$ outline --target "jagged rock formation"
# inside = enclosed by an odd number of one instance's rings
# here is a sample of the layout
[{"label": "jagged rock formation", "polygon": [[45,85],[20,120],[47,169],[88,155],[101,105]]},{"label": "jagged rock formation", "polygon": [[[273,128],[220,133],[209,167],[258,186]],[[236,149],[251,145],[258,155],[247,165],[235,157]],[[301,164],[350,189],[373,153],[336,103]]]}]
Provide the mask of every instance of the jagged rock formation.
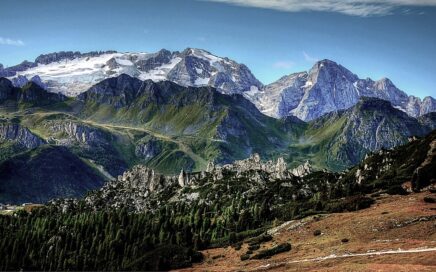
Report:
[{"label": "jagged rock formation", "polygon": [[[249,158],[230,165],[216,166],[210,162],[206,172],[188,173],[182,170],[180,174],[175,176],[163,176],[144,166],[138,166],[118,177],[116,181],[109,182],[101,189],[89,194],[84,200],[88,208],[96,210],[118,208],[124,207],[135,212],[142,212],[147,211],[154,213],[163,205],[191,207],[220,207],[224,205],[230,206],[247,203],[251,205],[267,205],[264,210],[275,214],[289,213],[289,208],[281,209],[292,203],[303,210],[312,209],[317,210],[340,211],[346,209],[359,209],[366,206],[371,199],[357,197],[345,202],[343,197],[361,193],[384,192],[397,187],[406,181],[411,181],[413,175],[413,189],[418,190],[436,181],[435,162],[435,132],[425,138],[418,138],[405,145],[393,150],[381,150],[376,153],[369,154],[361,164],[349,170],[339,173],[333,173],[325,171],[317,171],[301,176],[294,176],[289,170],[284,170],[285,178],[277,177],[277,171],[283,170],[284,164],[282,159],[278,159],[276,163],[267,162],[263,164],[258,155],[254,154]],[[78,205],[78,200],[58,200],[53,202],[55,206],[66,212]],[[312,201],[315,195],[321,196],[323,201]],[[307,164],[298,169],[311,169]]]},{"label": "jagged rock formation", "polygon": [[313,120],[330,112],[347,109],[353,106],[358,102],[360,97],[373,97],[389,101],[394,106],[414,117],[420,116],[430,112],[436,111],[436,100],[431,97],[427,97],[422,100],[413,96],[409,96],[397,88],[387,77],[374,82],[371,78],[361,79],[344,67],[330,60],[323,60],[316,63],[310,71],[292,74],[288,76],[283,77],[276,82],[268,85],[259,91],[246,93],[246,96],[257,105],[262,112],[268,115],[276,117],[281,117],[292,115],[306,121]]},{"label": "jagged rock formation", "polygon": [[292,169],[291,173],[296,176],[303,177],[313,172],[313,169],[309,161],[306,161],[305,163],[293,169]]},{"label": "jagged rock formation", "polygon": [[87,125],[82,124],[81,122],[68,120],[63,121],[55,120],[48,120],[44,122],[43,127],[51,134],[60,134],[64,137],[53,138],[56,144],[68,146],[76,143],[89,145],[90,146],[94,146],[100,144],[106,143],[111,139],[108,139],[109,136],[98,129]]},{"label": "jagged rock formation", "polygon": [[32,149],[44,144],[45,144],[45,141],[39,137],[35,135],[26,128],[16,123],[4,122],[0,120],[0,142],[7,141],[11,141],[16,143],[27,148]]},{"label": "jagged rock formation", "polygon": [[109,182],[100,190],[98,194],[91,195],[86,198],[86,202],[91,204],[100,201],[99,199],[104,199],[108,207],[117,207],[128,206],[138,211],[146,209],[153,209],[154,201],[171,192],[173,193],[171,202],[182,199],[190,201],[197,197],[197,194],[191,195],[185,195],[179,190],[186,187],[191,188],[196,188],[207,182],[223,182],[230,177],[237,179],[245,179],[251,184],[257,184],[264,187],[269,182],[280,180],[286,181],[298,179],[287,169],[286,164],[282,158],[277,159],[276,164],[271,161],[262,162],[258,154],[254,154],[247,159],[236,161],[232,164],[228,164],[221,166],[215,166],[213,162],[209,163],[206,171],[188,173],[182,169],[179,175],[173,176],[167,176],[156,173],[153,169],[140,165],[136,166],[117,178],[117,180]]}]

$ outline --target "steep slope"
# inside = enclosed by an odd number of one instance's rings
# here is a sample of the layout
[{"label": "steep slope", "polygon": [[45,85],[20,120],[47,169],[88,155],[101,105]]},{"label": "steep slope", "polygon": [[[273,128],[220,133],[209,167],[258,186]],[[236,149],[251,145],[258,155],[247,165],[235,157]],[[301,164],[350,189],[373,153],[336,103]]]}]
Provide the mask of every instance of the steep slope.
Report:
[{"label": "steep slope", "polygon": [[436,111],[435,100],[431,97],[427,97],[423,100],[413,96],[409,96],[405,93],[397,88],[390,80],[386,78],[376,81],[369,79],[360,79],[350,71],[344,67],[330,60],[323,60],[316,63],[310,71],[290,75],[284,77],[273,83],[266,86],[260,91],[245,93],[258,107],[265,114],[276,117],[280,117],[292,115],[306,121],[310,121],[330,112],[347,109],[355,105],[358,101],[360,97],[374,97],[389,101],[396,107],[404,111],[414,117],[420,116],[430,112]]},{"label": "steep slope", "polygon": [[246,66],[226,58],[217,57],[204,50],[188,48],[181,52],[173,52],[163,49],[155,53],[118,53],[114,51],[81,53],[77,52],[59,52],[39,56],[34,62],[24,62],[19,65],[0,70],[0,76],[10,77],[19,86],[29,80],[35,81],[35,76],[51,92],[62,93],[69,96],[75,96],[85,91],[95,84],[107,78],[120,75],[124,73],[142,80],[150,79],[156,81],[169,80],[184,86],[212,86],[224,93],[240,93],[253,87],[259,88],[263,85],[254,77]]},{"label": "steep slope", "polygon": [[366,98],[364,97],[353,107],[347,110],[329,114],[310,123],[299,143],[290,147],[291,152],[290,156],[296,159],[300,157],[307,158],[308,155],[315,165],[331,169],[341,170],[360,162],[367,153],[384,148],[391,148],[406,143],[411,136],[424,136],[432,130],[434,125],[434,120],[430,120],[423,126],[417,119],[410,117],[404,112],[394,108],[388,101],[382,100],[375,98]]},{"label": "steep slope", "polygon": [[280,121],[261,114],[256,107],[240,95],[224,95],[209,87],[196,88],[188,87],[183,87],[168,81],[158,82],[138,80],[127,75],[122,75],[118,77],[105,80],[78,96],[78,100],[83,101],[83,109],[79,116],[100,123],[142,128],[157,132],[168,137],[180,137],[179,140],[189,144],[206,161],[216,159],[220,162],[228,162],[233,160],[247,157],[254,152],[269,156],[285,148],[288,143],[304,128],[305,124],[294,120]]},{"label": "steep slope", "polygon": [[80,197],[90,190],[98,188],[104,183],[105,179],[99,172],[91,167],[65,148],[61,147],[44,146],[15,156],[0,163],[0,202],[5,203],[21,203],[25,202],[42,203],[54,198],[61,197]]}]

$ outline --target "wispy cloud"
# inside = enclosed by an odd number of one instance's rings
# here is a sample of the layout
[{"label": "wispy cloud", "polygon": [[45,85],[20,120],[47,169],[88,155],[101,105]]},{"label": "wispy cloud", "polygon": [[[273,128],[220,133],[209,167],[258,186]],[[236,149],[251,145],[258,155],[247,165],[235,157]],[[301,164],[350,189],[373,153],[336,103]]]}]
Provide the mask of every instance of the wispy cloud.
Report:
[{"label": "wispy cloud", "polygon": [[294,66],[296,64],[292,61],[278,61],[274,63],[273,62],[273,66],[274,68],[283,69],[288,69]]},{"label": "wispy cloud", "polygon": [[397,8],[404,7],[436,7],[436,0],[316,0],[312,1],[290,0],[200,0],[203,1],[207,1],[224,3],[236,5],[269,9],[291,12],[308,11],[318,11],[335,12],[355,16],[360,16],[364,17],[371,16],[380,16],[392,14]]},{"label": "wispy cloud", "polygon": [[19,39],[17,40],[12,39],[8,38],[0,37],[0,45],[4,45],[17,46],[23,46],[25,45],[23,41]]},{"label": "wispy cloud", "polygon": [[313,63],[319,61],[319,59],[310,55],[304,51],[301,53],[303,53],[304,59],[308,62]]}]

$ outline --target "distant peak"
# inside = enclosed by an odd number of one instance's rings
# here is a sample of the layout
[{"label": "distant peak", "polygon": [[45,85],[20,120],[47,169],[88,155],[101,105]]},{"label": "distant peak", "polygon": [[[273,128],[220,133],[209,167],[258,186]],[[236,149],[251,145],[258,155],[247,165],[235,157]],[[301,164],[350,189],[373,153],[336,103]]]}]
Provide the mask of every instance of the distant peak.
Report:
[{"label": "distant peak", "polygon": [[315,65],[322,65],[320,64],[327,65],[339,65],[336,62],[329,59],[322,59],[324,60],[317,61]]},{"label": "distant peak", "polygon": [[206,54],[213,55],[213,54],[206,50],[198,48],[191,48],[189,47],[187,48],[181,52],[188,55],[193,55],[198,54],[202,55]]},{"label": "distant peak", "polygon": [[379,80],[375,81],[375,85],[380,89],[386,89],[392,87],[396,87],[393,82],[389,79],[385,77],[384,77]]},{"label": "distant peak", "polygon": [[343,66],[331,60],[327,59],[323,59],[323,60],[316,62],[315,64],[309,72],[311,75],[326,74],[330,74],[330,75],[335,77],[344,76],[350,80],[351,81],[356,81],[359,79],[358,76],[353,73],[349,70]]}]

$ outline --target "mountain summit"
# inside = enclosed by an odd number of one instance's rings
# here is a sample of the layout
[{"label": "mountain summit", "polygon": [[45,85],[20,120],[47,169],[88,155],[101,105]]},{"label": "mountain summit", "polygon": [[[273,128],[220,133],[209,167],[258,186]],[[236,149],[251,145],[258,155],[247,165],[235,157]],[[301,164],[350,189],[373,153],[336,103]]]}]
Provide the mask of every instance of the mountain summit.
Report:
[{"label": "mountain summit", "polygon": [[307,72],[296,73],[283,77],[277,81],[266,86],[260,91],[246,94],[258,107],[263,113],[275,117],[281,117],[292,115],[306,121],[310,121],[330,112],[347,109],[353,106],[358,102],[360,97],[373,97],[389,101],[395,107],[414,117],[420,116],[436,110],[436,100],[431,97],[427,97],[422,100],[413,96],[409,96],[394,85],[391,80],[385,78],[375,81],[369,78],[365,79],[360,79],[349,70],[333,61],[329,60],[323,60],[318,62]]}]

